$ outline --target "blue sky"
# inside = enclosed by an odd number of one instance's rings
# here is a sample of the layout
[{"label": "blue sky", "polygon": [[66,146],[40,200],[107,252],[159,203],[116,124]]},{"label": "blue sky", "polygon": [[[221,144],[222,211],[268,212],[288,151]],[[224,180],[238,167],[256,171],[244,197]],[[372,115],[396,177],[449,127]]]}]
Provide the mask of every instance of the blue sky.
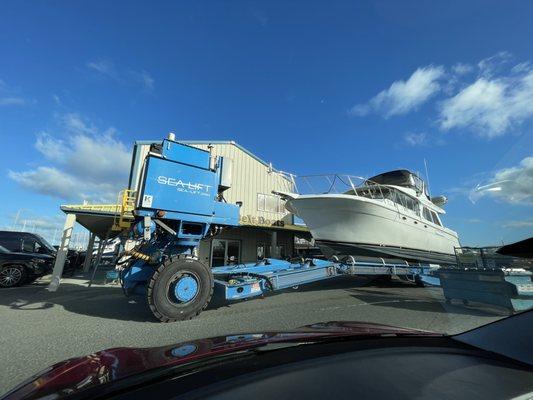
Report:
[{"label": "blue sky", "polygon": [[[110,200],[126,183],[131,145],[136,139],[160,139],[172,130],[179,139],[234,140],[282,170],[301,175],[336,172],[368,175],[400,167],[423,171],[423,159],[428,160],[432,193],[449,195],[445,223],[459,232],[463,244],[480,245],[508,242],[532,235],[533,227],[533,51],[531,44],[533,3],[509,1],[396,2],[345,1],[311,2],[113,2],[37,2],[4,2],[0,16],[0,135],[4,144],[0,164],[2,204],[0,226],[10,227],[19,209],[19,225],[23,220],[50,237],[60,222],[59,204]],[[490,190],[471,192],[479,185],[489,185]]]}]

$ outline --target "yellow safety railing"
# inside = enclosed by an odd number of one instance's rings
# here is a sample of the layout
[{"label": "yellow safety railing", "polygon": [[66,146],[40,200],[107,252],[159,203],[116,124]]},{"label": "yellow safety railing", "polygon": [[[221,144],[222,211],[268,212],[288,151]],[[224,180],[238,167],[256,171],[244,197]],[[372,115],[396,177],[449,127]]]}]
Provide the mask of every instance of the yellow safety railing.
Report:
[{"label": "yellow safety railing", "polygon": [[65,205],[61,207],[63,208],[76,210],[89,211],[99,211],[104,212],[119,213],[121,208],[121,204],[78,204],[76,205]]},{"label": "yellow safety railing", "polygon": [[120,231],[129,228],[134,218],[132,211],[134,210],[135,206],[136,196],[136,192],[133,190],[125,189],[120,192],[118,196],[117,205],[117,213],[114,218],[112,230],[116,231]]}]

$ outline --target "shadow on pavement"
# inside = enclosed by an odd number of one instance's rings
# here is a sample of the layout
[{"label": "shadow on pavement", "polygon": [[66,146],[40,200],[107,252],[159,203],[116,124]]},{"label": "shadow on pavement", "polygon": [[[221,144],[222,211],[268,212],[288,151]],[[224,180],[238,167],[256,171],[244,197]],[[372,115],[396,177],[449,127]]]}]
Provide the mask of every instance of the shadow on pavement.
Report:
[{"label": "shadow on pavement", "polygon": [[368,304],[384,307],[424,312],[438,313],[457,314],[475,316],[504,316],[508,315],[506,311],[491,307],[487,307],[481,304],[474,306],[470,306],[466,307],[459,304],[446,304],[439,288],[419,288],[414,292],[409,293],[409,289],[403,292],[387,292],[383,290],[377,290],[373,288],[355,288],[349,290],[351,296]]},{"label": "shadow on pavement", "polygon": [[118,320],[144,322],[157,322],[141,297],[137,299],[125,297],[120,286],[97,286],[87,287],[87,279],[80,279],[77,283],[63,282],[55,293],[47,290],[48,283],[42,281],[34,284],[0,291],[0,306],[7,307],[12,310],[18,310],[22,312],[33,312],[41,310],[47,310],[58,306],[63,308],[67,311],[83,315]]}]

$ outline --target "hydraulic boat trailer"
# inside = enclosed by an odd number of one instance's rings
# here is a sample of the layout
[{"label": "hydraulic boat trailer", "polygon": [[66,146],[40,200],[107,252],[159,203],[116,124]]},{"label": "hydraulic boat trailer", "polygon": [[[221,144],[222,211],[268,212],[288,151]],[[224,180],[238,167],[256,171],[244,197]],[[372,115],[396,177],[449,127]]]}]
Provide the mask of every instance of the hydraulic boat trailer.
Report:
[{"label": "hydraulic boat trailer", "polygon": [[[224,191],[231,187],[231,162],[221,157],[215,157],[209,152],[174,141],[172,136],[152,146],[147,154],[134,148],[129,188],[125,193],[135,193],[135,203],[128,217],[130,221],[129,228],[123,232],[126,248],[117,264],[121,284],[126,295],[144,295],[154,315],[163,322],[188,319],[198,315],[209,303],[215,290],[227,300],[239,300],[263,295],[272,292],[345,275],[396,275],[405,277],[417,283],[439,284],[434,272],[436,265],[413,265],[406,262],[377,259],[369,260],[356,260],[352,257],[328,261],[316,259],[302,259],[292,262],[276,259],[265,259],[259,262],[210,268],[198,260],[197,254],[200,241],[215,235],[222,229],[239,226],[239,205],[227,203],[223,197]],[[121,214],[119,221],[123,222],[126,216]]]},{"label": "hydraulic boat trailer", "polygon": [[403,277],[419,285],[439,285],[438,277],[432,274],[438,269],[438,266],[423,265],[411,265],[407,263],[394,263],[383,260],[379,262],[363,261],[356,261],[352,256],[348,256],[341,262],[335,257],[330,261],[319,259],[302,259],[297,262],[292,262],[276,259],[267,259],[252,263],[211,268],[214,276],[215,291],[221,292],[226,300],[238,300],[263,295],[269,292],[291,288],[296,288],[301,285],[333,278],[345,275],[393,275]]}]

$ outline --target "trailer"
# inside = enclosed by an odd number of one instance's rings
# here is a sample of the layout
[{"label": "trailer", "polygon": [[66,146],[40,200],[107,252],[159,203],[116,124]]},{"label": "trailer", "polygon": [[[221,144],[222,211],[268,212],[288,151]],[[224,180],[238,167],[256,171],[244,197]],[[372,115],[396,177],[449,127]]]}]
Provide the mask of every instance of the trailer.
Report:
[{"label": "trailer", "polygon": [[[222,230],[239,226],[239,205],[226,203],[223,192],[231,186],[231,162],[221,157],[214,157],[210,152],[177,142],[172,136],[153,146],[143,159],[134,162],[130,174],[130,189],[124,192],[123,211],[116,221],[117,229],[123,229],[123,239],[128,243],[117,264],[119,279],[125,295],[144,295],[154,316],[164,322],[189,319],[199,314],[209,303],[215,290],[227,301],[240,300],[264,295],[273,292],[346,275],[399,275],[418,284],[438,284],[437,266],[414,264],[399,260],[369,259],[359,260],[352,257],[334,258],[330,260],[306,259],[281,260],[277,259],[264,259],[257,262],[211,268],[199,261],[197,254],[200,241],[215,235]],[[132,176],[135,183],[132,188]]]}]

